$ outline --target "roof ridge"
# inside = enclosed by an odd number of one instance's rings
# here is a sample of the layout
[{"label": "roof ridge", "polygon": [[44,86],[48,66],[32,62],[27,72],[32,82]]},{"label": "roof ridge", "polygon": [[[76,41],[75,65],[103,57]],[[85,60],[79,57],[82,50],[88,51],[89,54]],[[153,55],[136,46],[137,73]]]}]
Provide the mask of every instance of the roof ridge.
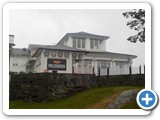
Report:
[{"label": "roof ridge", "polygon": [[82,31],[81,32],[71,33],[67,33],[68,36],[68,34],[73,35],[77,35],[75,34],[80,35],[84,35],[93,36],[102,37],[109,38],[109,36],[100,35],[86,32]]}]

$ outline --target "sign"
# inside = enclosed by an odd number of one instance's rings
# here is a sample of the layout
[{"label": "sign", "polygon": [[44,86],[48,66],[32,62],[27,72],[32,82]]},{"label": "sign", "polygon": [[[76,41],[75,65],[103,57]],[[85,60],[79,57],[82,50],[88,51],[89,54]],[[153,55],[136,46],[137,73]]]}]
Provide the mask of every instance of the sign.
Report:
[{"label": "sign", "polygon": [[47,69],[50,70],[66,70],[66,59],[56,59],[48,58],[47,61]]}]

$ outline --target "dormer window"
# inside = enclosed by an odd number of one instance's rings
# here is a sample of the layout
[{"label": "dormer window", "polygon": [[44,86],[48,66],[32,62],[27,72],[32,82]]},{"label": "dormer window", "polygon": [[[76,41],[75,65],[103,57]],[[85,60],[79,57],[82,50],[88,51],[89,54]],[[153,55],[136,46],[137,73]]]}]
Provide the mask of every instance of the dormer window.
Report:
[{"label": "dormer window", "polygon": [[73,48],[85,48],[85,39],[83,38],[73,38]]},{"label": "dormer window", "polygon": [[90,41],[90,49],[102,49],[102,40],[92,39]]}]

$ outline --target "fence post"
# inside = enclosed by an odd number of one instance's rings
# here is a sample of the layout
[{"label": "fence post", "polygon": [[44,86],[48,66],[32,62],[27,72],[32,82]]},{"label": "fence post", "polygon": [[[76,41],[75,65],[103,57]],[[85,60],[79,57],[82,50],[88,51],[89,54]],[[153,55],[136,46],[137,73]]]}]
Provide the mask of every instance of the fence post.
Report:
[{"label": "fence post", "polygon": [[139,74],[141,74],[141,64],[139,67]]},{"label": "fence post", "polygon": [[100,68],[99,66],[98,71],[98,72],[99,77],[101,73]]},{"label": "fence post", "polygon": [[94,71],[95,71],[93,66],[92,70],[94,70],[92,71],[94,76],[95,72]]},{"label": "fence post", "polygon": [[107,76],[109,76],[109,67],[107,67]]},{"label": "fence post", "polygon": [[144,66],[144,75],[145,73],[145,64]]},{"label": "fence post", "polygon": [[132,70],[130,65],[129,67],[129,72],[130,76],[132,74]]},{"label": "fence post", "polygon": [[74,74],[74,66],[72,66],[72,74]]}]

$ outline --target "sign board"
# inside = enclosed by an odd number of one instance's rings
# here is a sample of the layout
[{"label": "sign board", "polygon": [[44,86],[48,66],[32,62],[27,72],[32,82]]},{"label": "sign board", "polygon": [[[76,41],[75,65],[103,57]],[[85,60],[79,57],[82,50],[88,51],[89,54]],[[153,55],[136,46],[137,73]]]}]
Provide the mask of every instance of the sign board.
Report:
[{"label": "sign board", "polygon": [[48,58],[47,61],[47,69],[50,70],[66,70],[66,59],[56,59]]}]

